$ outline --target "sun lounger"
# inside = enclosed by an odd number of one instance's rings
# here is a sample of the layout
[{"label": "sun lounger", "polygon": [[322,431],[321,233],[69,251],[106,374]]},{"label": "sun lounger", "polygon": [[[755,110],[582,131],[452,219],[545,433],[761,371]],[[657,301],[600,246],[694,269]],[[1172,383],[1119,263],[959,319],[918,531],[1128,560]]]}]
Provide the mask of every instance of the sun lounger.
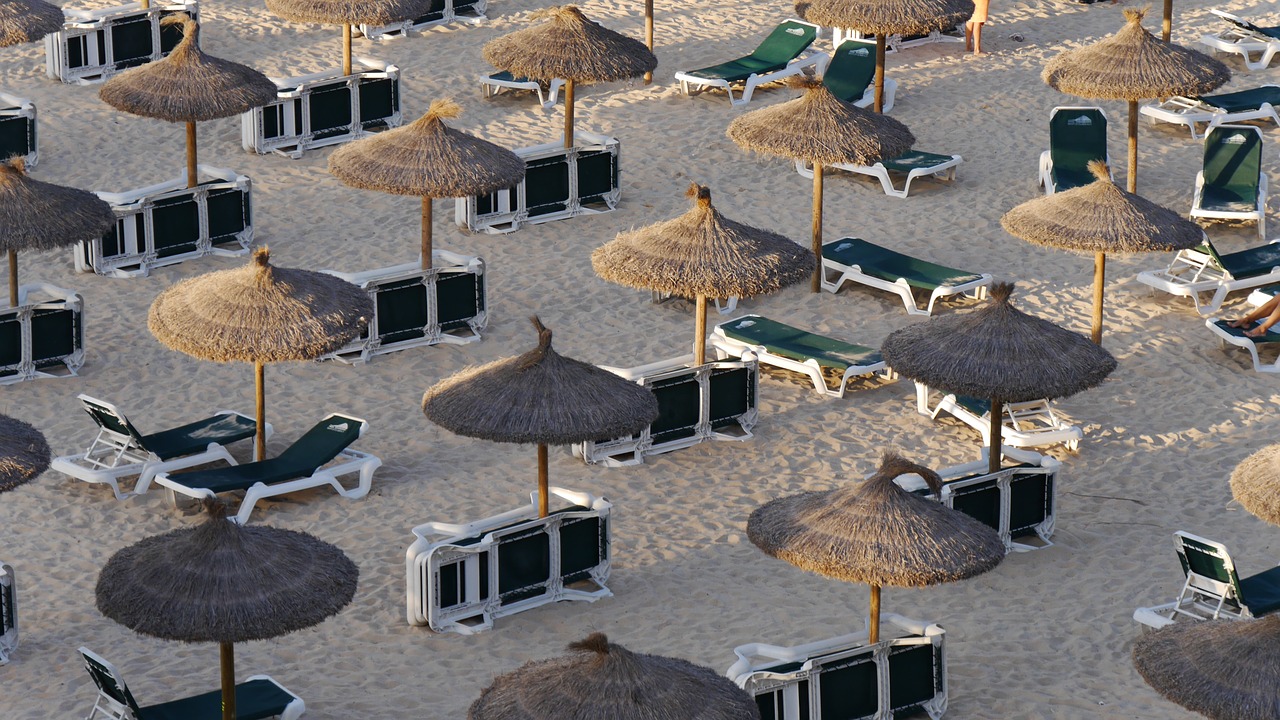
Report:
[{"label": "sun lounger", "polygon": [[[700,91],[710,88],[723,88],[727,93],[732,106],[741,106],[749,102],[756,87],[765,83],[778,81],[790,76],[817,69],[826,61],[827,55],[809,50],[819,31],[818,26],[797,20],[788,20],[778,25],[771,33],[751,54],[722,64],[675,74],[675,78],[680,82],[681,92],[686,95],[692,94],[691,87]],[[734,86],[741,86],[741,96],[735,100],[733,94]]]},{"label": "sun lounger", "polygon": [[[933,30],[927,33],[906,35],[898,34],[891,34],[886,37],[886,53],[893,53],[928,44],[942,42],[965,42],[963,23],[949,29],[943,30]],[[849,39],[857,39],[875,43],[875,34],[863,32],[855,29],[832,27],[832,44],[834,48]]]},{"label": "sun lounger", "polygon": [[378,40],[419,34],[434,26],[457,21],[471,25],[480,24],[486,21],[487,0],[431,0],[423,13],[417,17],[384,25],[359,24],[357,27],[361,35],[372,40]]},{"label": "sun lounger", "polygon": [[[1200,42],[1215,51],[1239,54],[1248,70],[1258,70],[1266,68],[1280,49],[1280,26],[1267,27],[1259,26],[1235,15],[1216,9],[1209,11],[1228,23],[1228,28],[1215,35],[1209,34],[1201,37]],[[1259,55],[1258,61],[1250,59],[1253,52]]]},{"label": "sun lounger", "polygon": [[[890,378],[896,377],[886,366],[879,352],[871,348],[845,342],[799,329],[758,315],[747,315],[716,325],[709,341],[721,359],[752,353],[763,363],[808,375],[819,395],[843,397],[847,381],[851,378],[877,374]],[[824,372],[833,378],[833,384],[827,382]]]},{"label": "sun lounger", "polygon": [[[837,98],[863,108],[871,107],[874,103],[875,41],[850,39],[839,45],[825,65],[818,70],[822,75],[822,83]],[[898,82],[885,77],[882,113],[892,110]]]},{"label": "sun lounger", "polygon": [[[365,496],[370,489],[373,473],[381,464],[381,460],[374,456],[352,450],[347,447],[364,434],[369,424],[361,419],[335,413],[322,420],[277,457],[230,467],[173,474],[165,471],[156,475],[155,482],[176,493],[197,499],[212,498],[221,493],[242,490],[246,492],[234,521],[243,524],[247,522],[256,503],[261,499],[330,484],[342,497],[357,499]],[[349,490],[343,487],[337,478],[353,473],[359,473],[359,485]]]},{"label": "sun lounger", "polygon": [[1107,143],[1107,117],[1100,107],[1084,107],[1058,106],[1050,114],[1050,149],[1042,152],[1040,159],[1039,182],[1045,189],[1046,196],[1056,192],[1090,184],[1095,179],[1086,166],[1093,160],[1103,160],[1110,169],[1111,164]]},{"label": "sun lounger", "polygon": [[[856,238],[844,238],[822,245],[822,288],[836,294],[845,282],[854,282],[898,294],[909,315],[930,315],[936,302],[940,299],[960,294],[979,299],[985,297],[986,288],[992,281],[992,275],[984,273],[973,273],[927,262]],[[923,310],[916,304],[914,290],[929,292],[929,301]]]},{"label": "sun lounger", "polygon": [[1202,168],[1197,174],[1190,218],[1197,219],[1255,222],[1259,239],[1265,239],[1265,206],[1267,195],[1267,177],[1261,170],[1262,138],[1260,130],[1253,126],[1221,125],[1206,133]]},{"label": "sun lounger", "polygon": [[28,171],[36,167],[39,158],[37,136],[37,107],[29,100],[0,92],[0,161],[14,156],[23,157]]},{"label": "sun lounger", "polygon": [[1280,104],[1280,85],[1265,85],[1247,90],[1230,93],[1193,97],[1175,96],[1162,101],[1154,101],[1142,107],[1140,112],[1154,123],[1161,122],[1187,125],[1193,139],[1203,138],[1204,134],[1197,135],[1197,124],[1206,124],[1205,134],[1223,124],[1256,120],[1270,120],[1280,126],[1280,115],[1275,108]]},{"label": "sun lounger", "polygon": [[15,576],[12,566],[0,561],[0,665],[7,664],[13,652],[19,647],[19,631],[18,626]]},{"label": "sun lounger", "polygon": [[[893,197],[904,198],[908,197],[912,182],[919,177],[929,177],[948,184],[954,180],[957,166],[964,161],[961,155],[947,155],[911,150],[895,158],[866,166],[837,163],[823,167],[830,169],[838,169],[857,174],[868,175],[878,179],[885,194]],[[797,173],[806,178],[813,178],[811,165],[803,160],[795,160]],[[893,174],[906,177],[902,189],[896,189],[892,179]]]},{"label": "sun lounger", "polygon": [[[1230,292],[1259,287],[1280,281],[1280,245],[1276,241],[1233,253],[1220,254],[1206,235],[1204,246],[1177,252],[1168,269],[1142,272],[1136,277],[1141,283],[1177,296],[1191,297],[1200,315],[1207,315],[1217,310]],[[1207,304],[1202,304],[1200,294],[1209,292],[1214,293]]]},{"label": "sun lounger", "polygon": [[[1019,403],[1003,403],[1004,418],[1002,423],[1001,444],[1019,448],[1062,444],[1071,450],[1077,450],[1083,435],[1082,430],[1058,418],[1049,400],[1036,400]],[[946,412],[980,432],[984,444],[990,445],[990,401],[986,399],[935,393],[927,386],[916,381],[917,411],[936,420],[939,414]],[[942,395],[931,408],[931,401],[935,395]]]},{"label": "sun lounger", "polygon": [[19,303],[17,307],[0,308],[0,386],[33,379],[74,376],[84,361],[83,323],[84,301],[79,293],[45,284],[38,283],[19,286]]},{"label": "sun lounger", "polygon": [[1245,349],[1249,353],[1252,360],[1254,370],[1263,373],[1280,373],[1280,354],[1272,363],[1264,363],[1260,357],[1260,345],[1267,345],[1274,349],[1278,347],[1275,343],[1280,343],[1280,333],[1269,329],[1264,335],[1257,337],[1251,337],[1244,334],[1246,329],[1229,327],[1226,320],[1207,319],[1205,323],[1209,330],[1219,338],[1224,346],[1228,344]]},{"label": "sun lounger", "polygon": [[138,2],[130,2],[119,6],[74,10],[64,8],[65,23],[61,31],[44,36],[46,75],[51,78],[82,85],[100,82],[121,71],[161,59],[174,49],[182,38],[181,25],[163,26],[161,20],[176,13],[184,13],[199,22],[199,6],[197,0],[178,0],[146,6]]},{"label": "sun lounger", "polygon": [[1243,579],[1238,576],[1234,563],[1225,545],[1178,530],[1173,535],[1175,550],[1187,580],[1173,602],[1157,606],[1137,609],[1132,616],[1137,622],[1157,628],[1176,622],[1182,616],[1197,620],[1222,618],[1237,620],[1260,617],[1280,610],[1280,566]]},{"label": "sun lounger", "polygon": [[[139,706],[117,668],[97,654],[82,646],[79,651],[83,658],[86,668],[98,690],[98,697],[86,720],[96,720],[100,717],[111,720],[222,720],[222,698],[220,689],[155,705]],[[267,675],[255,675],[235,685],[236,715],[241,720],[257,720],[261,718],[277,717],[281,720],[297,720],[306,709],[302,699]]]},{"label": "sun lounger", "polygon": [[536,93],[539,102],[544,110],[551,110],[556,104],[560,90],[565,84],[564,80],[558,78],[545,83],[523,77],[517,77],[506,71],[500,71],[479,77],[484,97],[488,98],[496,96],[505,89],[512,90],[524,90]]}]

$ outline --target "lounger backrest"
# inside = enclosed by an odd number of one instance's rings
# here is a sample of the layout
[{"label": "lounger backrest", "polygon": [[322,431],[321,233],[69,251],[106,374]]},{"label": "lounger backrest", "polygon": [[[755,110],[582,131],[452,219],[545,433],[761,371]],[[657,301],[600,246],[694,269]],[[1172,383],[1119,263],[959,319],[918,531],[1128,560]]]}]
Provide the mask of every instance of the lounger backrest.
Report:
[{"label": "lounger backrest", "polygon": [[1107,160],[1107,120],[1101,108],[1093,107],[1059,107],[1054,109],[1050,121],[1050,154],[1055,172],[1088,173],[1087,164],[1093,160]]},{"label": "lounger backrest", "polygon": [[751,56],[770,65],[786,65],[807,49],[816,40],[817,26],[793,20],[789,20],[779,24],[761,44],[752,52]]},{"label": "lounger backrest", "polygon": [[105,695],[117,703],[130,709],[135,717],[140,717],[140,709],[130,691],[114,666],[100,656],[84,647],[78,648],[85,662],[86,669],[101,693]]},{"label": "lounger backrest", "polygon": [[125,437],[131,438],[139,447],[143,447],[142,436],[122,412],[121,412],[112,404],[81,394],[78,398],[89,415],[101,428]]},{"label": "lounger backrest", "polygon": [[1231,557],[1225,546],[1220,543],[1179,531],[1174,533],[1175,548],[1181,565],[1191,585],[1197,589],[1218,596],[1226,596],[1237,600],[1241,599],[1239,580]]},{"label": "lounger backrest", "polygon": [[278,464],[311,468],[319,468],[335,458],[361,435],[366,422],[359,419],[335,413],[322,420],[296,441],[277,458]]},{"label": "lounger backrest", "polygon": [[860,99],[874,78],[876,66],[874,42],[856,39],[850,39],[842,43],[835,51],[823,75],[822,81],[829,91],[838,98],[847,102],[853,102]]},{"label": "lounger backrest", "polygon": [[17,627],[16,604],[16,590],[9,567],[3,563],[0,563],[0,599],[0,637],[4,636]]},{"label": "lounger backrest", "polygon": [[1251,204],[1257,201],[1261,174],[1262,140],[1260,131],[1256,127],[1225,125],[1211,130],[1205,140],[1202,172],[1205,188],[1212,188],[1218,193]]}]

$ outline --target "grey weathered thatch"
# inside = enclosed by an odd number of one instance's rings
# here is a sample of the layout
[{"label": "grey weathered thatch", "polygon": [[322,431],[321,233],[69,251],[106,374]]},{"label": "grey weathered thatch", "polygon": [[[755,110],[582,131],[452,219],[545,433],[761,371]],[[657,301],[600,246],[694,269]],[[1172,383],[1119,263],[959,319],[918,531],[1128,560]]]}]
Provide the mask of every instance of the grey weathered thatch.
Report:
[{"label": "grey weathered thatch", "polygon": [[1233,496],[1247,511],[1269,523],[1280,525],[1280,445],[1271,445],[1256,452],[1241,462],[1233,471],[1230,478],[1230,485]]},{"label": "grey weathered thatch", "polygon": [[277,88],[265,75],[250,67],[205,54],[199,45],[199,31],[197,23],[184,13],[164,18],[163,24],[182,23],[184,36],[175,49],[164,59],[137,67],[112,77],[100,89],[99,96],[105,102],[120,110],[136,115],[173,122],[205,121],[233,116],[275,100]]},{"label": "grey weathered thatch", "polygon": [[43,434],[31,424],[0,414],[0,492],[11,490],[38,476],[48,468],[51,458],[51,451]]},{"label": "grey weathered thatch", "polygon": [[746,113],[732,120],[726,133],[736,144],[747,150],[825,164],[871,165],[907,152],[915,142],[914,136],[903,123],[886,115],[865,110],[837,98],[816,78],[793,78],[788,79],[788,85],[806,91],[799,98]]},{"label": "grey weathered thatch", "polygon": [[103,568],[96,586],[96,604],[102,614],[137,632],[164,639],[191,642],[235,643],[273,638],[315,625],[342,610],[352,599],[357,588],[358,568],[340,549],[309,534],[265,526],[242,526],[225,520],[225,505],[212,501],[210,517],[197,526],[148,537],[115,553]]},{"label": "grey weathered thatch", "polygon": [[430,0],[266,0],[266,6],[272,13],[286,20],[302,23],[345,24],[353,25],[360,24],[383,25],[422,16],[429,11]]},{"label": "grey weathered thatch", "polygon": [[1197,622],[1178,622],[1144,634],[1134,641],[1133,662],[1141,676],[1164,697],[1186,708],[1216,720],[1273,720],[1280,716],[1280,617],[1274,615],[1255,620],[1208,620]]},{"label": "grey weathered thatch", "polygon": [[1141,24],[1145,10],[1125,9],[1126,25],[1114,35],[1090,45],[1063,52],[1048,62],[1041,75],[1045,83],[1062,92],[1092,99],[1132,100],[1179,95],[1198,95],[1208,93],[1230,79],[1230,70],[1221,62],[1205,54],[1163,41],[1151,35]]},{"label": "grey weathered thatch", "polygon": [[344,145],[329,156],[329,171],[349,186],[395,194],[443,198],[481,195],[517,185],[525,175],[525,161],[511,151],[482,139],[447,126],[443,120],[456,117],[462,112],[458,104],[450,100],[436,100],[431,103],[427,113],[411,124]]},{"label": "grey weathered thatch", "polygon": [[935,30],[947,30],[970,17],[975,9],[972,0],[799,0],[795,5],[796,11],[802,18],[825,27],[849,28],[876,35],[911,34],[925,34]]},{"label": "grey weathered thatch", "polygon": [[970,517],[933,500],[903,490],[892,481],[899,475],[911,473],[921,475],[936,493],[941,488],[938,474],[892,453],[886,453],[876,473],[868,480],[828,491],[809,492],[780,498],[758,508],[748,517],[747,537],[764,552],[799,567],[835,579],[878,586],[919,587],[964,579],[992,570],[1005,556],[1005,547],[993,529]]},{"label": "grey weathered thatch", "polygon": [[539,346],[519,356],[507,358],[461,371],[426,390],[422,403],[424,413],[432,421],[457,434],[499,442],[559,445],[618,437],[637,432],[658,418],[658,402],[649,389],[589,364],[559,355],[551,346],[552,334],[536,317],[532,319],[539,333]]},{"label": "grey weathered thatch", "polygon": [[358,334],[374,310],[367,294],[355,285],[325,273],[271,266],[266,246],[256,249],[250,264],[237,268],[207,273],[175,284],[158,295],[150,309],[147,325],[155,337],[166,346],[201,359],[219,362],[248,362],[261,363],[314,359],[341,347]]},{"label": "grey weathered thatch", "polygon": [[483,48],[483,58],[497,68],[524,77],[546,81],[558,78],[580,82],[612,82],[641,76],[657,67],[657,59],[644,43],[611,30],[587,18],[575,5],[550,6],[529,15],[531,20],[546,19],[544,23],[507,34],[486,43]]},{"label": "grey weathered thatch", "polygon": [[619,233],[616,239],[597,248],[592,255],[592,267],[603,279],[630,287],[655,290],[685,297],[704,295],[711,297],[749,297],[774,291],[803,280],[812,272],[815,261],[812,253],[782,235],[725,218],[712,204],[709,188],[692,184],[687,194],[696,200],[693,208],[679,217],[627,232]]},{"label": "grey weathered thatch", "polygon": [[1009,403],[1068,396],[1098,385],[1116,368],[1116,360],[1109,352],[1078,334],[1015,309],[1009,300],[1015,285],[998,282],[991,287],[989,300],[980,307],[943,316],[902,328],[890,334],[880,349],[886,363],[901,375],[943,391],[981,398],[997,398]]},{"label": "grey weathered thatch", "polygon": [[65,21],[63,10],[57,6],[38,0],[0,0],[0,47],[5,47],[39,41],[46,35],[60,31]]},{"label": "grey weathered thatch", "polygon": [[603,633],[594,633],[583,640],[568,645],[569,655],[529,663],[496,679],[469,708],[467,720],[566,720],[570,718],[590,718],[594,720],[651,720],[656,718],[688,720],[758,720],[759,714],[753,697],[714,670],[676,658],[632,652],[609,641]]},{"label": "grey weathered thatch", "polygon": [[104,235],[115,223],[115,216],[108,204],[90,192],[35,180],[25,174],[25,162],[16,157],[0,163],[0,251],[48,250],[68,246]]}]

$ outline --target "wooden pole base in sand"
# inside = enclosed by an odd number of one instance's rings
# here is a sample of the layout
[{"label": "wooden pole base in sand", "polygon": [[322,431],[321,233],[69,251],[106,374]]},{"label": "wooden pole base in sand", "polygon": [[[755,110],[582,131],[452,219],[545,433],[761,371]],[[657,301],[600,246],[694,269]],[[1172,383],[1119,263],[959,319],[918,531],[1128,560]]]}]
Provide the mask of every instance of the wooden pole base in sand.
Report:
[{"label": "wooden pole base in sand", "polygon": [[[645,0],[645,40],[647,48],[652,52],[654,48],[654,13],[653,0]],[[645,85],[649,85],[652,81],[653,73],[650,71],[645,73],[644,78]]]},{"label": "wooden pole base in sand", "polygon": [[223,642],[218,644],[220,649],[220,660],[222,715],[223,720],[237,720],[235,689],[235,670],[233,644],[227,642]]},{"label": "wooden pole base in sand", "polygon": [[869,624],[868,637],[869,644],[874,644],[879,642],[880,611],[881,588],[877,585],[870,585],[870,592]]},{"label": "wooden pole base in sand", "polygon": [[1102,345],[1105,272],[1106,255],[1102,252],[1096,252],[1095,257],[1092,324],[1091,338],[1094,343],[1100,346]]},{"label": "wooden pole base in sand", "polygon": [[575,83],[573,79],[567,79],[565,85],[565,110],[564,133],[564,147],[567,149],[573,147],[574,141],[573,127],[574,123],[575,87]]},{"label": "wooden pole base in sand", "polygon": [[1127,191],[1135,194],[1137,190],[1137,146],[1138,124],[1138,102],[1131,100],[1128,104],[1128,174]]},{"label": "wooden pole base in sand", "polygon": [[815,162],[813,166],[814,179],[813,186],[812,235],[812,248],[816,264],[811,281],[811,292],[816,293],[821,291],[822,264],[821,260],[822,246],[823,171],[823,164]]},{"label": "wooden pole base in sand", "polygon": [[539,515],[539,518],[547,517],[549,513],[549,473],[548,446],[544,443],[539,443],[537,448],[538,466]]},{"label": "wooden pole base in sand", "polygon": [[187,178],[188,188],[194,188],[198,184],[197,163],[197,135],[196,124],[193,120],[186,123],[186,144]]},{"label": "wooden pole base in sand", "polygon": [[17,258],[17,254],[15,250],[11,249],[7,251],[10,307],[15,308],[19,305],[18,269]]},{"label": "wooden pole base in sand", "polygon": [[876,68],[874,78],[874,111],[878,113],[883,112],[884,78],[885,71],[886,39],[884,33],[877,33],[876,38]]},{"label": "wooden pole base in sand", "polygon": [[352,73],[352,25],[343,23],[343,60],[342,71],[344,76],[350,76]]},{"label": "wooden pole base in sand", "polygon": [[695,363],[699,366],[705,363],[707,312],[707,297],[701,293],[696,296],[695,341]]},{"label": "wooden pole base in sand", "polygon": [[264,368],[263,362],[255,362],[255,369],[256,402],[255,407],[256,418],[255,453],[255,460],[260,461],[265,460],[266,446],[265,395]]},{"label": "wooden pole base in sand", "polygon": [[989,428],[990,438],[988,472],[992,473],[999,472],[1001,465],[1002,422],[1003,408],[1003,402],[997,398],[992,398],[990,403]]},{"label": "wooden pole base in sand", "polygon": [[433,238],[433,214],[432,198],[423,196],[421,200],[421,268],[425,270],[432,268]]}]

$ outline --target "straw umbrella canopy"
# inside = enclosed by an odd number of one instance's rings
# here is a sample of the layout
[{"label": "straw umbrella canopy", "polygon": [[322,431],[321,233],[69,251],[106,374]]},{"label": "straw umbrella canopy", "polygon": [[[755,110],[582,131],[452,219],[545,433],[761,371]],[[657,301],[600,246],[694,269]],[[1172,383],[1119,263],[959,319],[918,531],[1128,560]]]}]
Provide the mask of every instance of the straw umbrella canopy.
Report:
[{"label": "straw umbrella canopy", "polygon": [[157,296],[149,311],[148,326],[152,334],[165,346],[203,360],[218,362],[253,362],[256,382],[257,460],[265,459],[265,418],[264,363],[314,359],[339,349],[360,332],[373,312],[373,305],[367,294],[356,286],[326,273],[271,266],[267,247],[259,247],[246,266],[203,274],[174,284]]},{"label": "straw umbrella canopy", "polygon": [[583,640],[568,644],[569,655],[531,662],[496,679],[469,708],[467,720],[566,720],[570,718],[591,718],[595,720],[650,720],[654,718],[680,718],[684,720],[756,720],[760,717],[754,698],[725,677],[711,669],[677,658],[637,653],[609,641],[604,633],[594,632]]},{"label": "straw umbrella canopy", "polygon": [[882,112],[886,42],[887,36],[895,34],[926,34],[935,30],[946,30],[969,18],[974,12],[974,0],[799,0],[795,5],[797,12],[808,21],[824,26],[854,29],[864,33],[874,34],[876,43],[876,69],[874,79],[874,112]]},{"label": "straw umbrella canopy", "polygon": [[539,81],[548,81],[558,78],[565,79],[565,97],[564,146],[572,148],[575,94],[575,82],[612,82],[638,77],[650,72],[657,66],[657,59],[644,43],[611,30],[587,18],[576,5],[550,6],[530,14],[530,20],[546,20],[541,24],[513,32],[486,43],[483,48],[483,58],[498,69]]},{"label": "straw umbrella canopy", "polygon": [[1153,37],[1142,25],[1145,10],[1125,9],[1124,14],[1128,23],[1115,34],[1093,44],[1061,53],[1048,62],[1042,73],[1042,81],[1060,92],[1095,99],[1128,101],[1128,192],[1136,192],[1138,101],[1149,98],[1182,95],[1195,96],[1210,92],[1230,80],[1230,70],[1221,62],[1207,55]]},{"label": "straw umbrella canopy", "polygon": [[43,434],[30,424],[5,415],[0,415],[0,493],[11,490],[42,474],[48,467],[52,458],[50,448]]},{"label": "straw umbrella canopy", "polygon": [[199,525],[148,537],[113,554],[100,573],[96,588],[96,607],[105,616],[141,634],[183,642],[216,642],[220,646],[223,720],[236,719],[235,696],[234,643],[274,638],[321,623],[350,603],[357,588],[359,569],[339,548],[306,533],[265,526],[242,526],[226,519],[226,505],[217,501],[207,502],[209,517]]},{"label": "straw umbrella canopy", "polygon": [[525,177],[525,162],[513,152],[475,136],[448,127],[443,120],[458,117],[462,108],[452,100],[434,100],[423,117],[408,125],[344,145],[330,156],[329,171],[347,185],[363,189],[421,197],[421,261],[423,269],[431,268],[432,259],[432,199],[481,195],[517,185]]},{"label": "straw umbrella canopy", "polygon": [[1280,716],[1280,615],[1253,620],[1235,621],[1222,619],[1175,623],[1142,635],[1134,641],[1133,663],[1144,680],[1163,696],[1183,707],[1217,720],[1269,720]]},{"label": "straw umbrella canopy", "polygon": [[1252,454],[1237,466],[1230,477],[1230,485],[1233,496],[1247,511],[1269,523],[1280,525],[1280,445],[1271,445]]},{"label": "straw umbrella canopy", "polygon": [[905,377],[946,392],[991,399],[989,467],[992,473],[1000,468],[1003,403],[1069,396],[1098,385],[1116,368],[1116,360],[1109,352],[1078,334],[1012,307],[1013,283],[996,283],[989,289],[989,300],[979,308],[938,317],[899,329],[889,335],[880,349],[887,365]]},{"label": "straw umbrella canopy", "polygon": [[765,553],[812,572],[842,581],[869,584],[871,591],[869,642],[879,642],[880,587],[921,587],[966,579],[992,570],[1005,556],[1004,544],[993,529],[970,517],[938,502],[903,490],[893,480],[903,474],[918,474],[936,495],[941,491],[940,475],[893,452],[886,452],[876,473],[865,481],[826,491],[808,492],[776,499],[752,511],[747,524],[747,537]]},{"label": "straw umbrella canopy", "polygon": [[17,307],[19,291],[17,253],[26,250],[47,250],[69,246],[85,240],[100,237],[112,228],[116,221],[110,206],[91,192],[52,184],[30,178],[25,172],[25,163],[21,157],[14,157],[0,163],[0,246],[7,254],[9,273],[9,300],[11,307]]},{"label": "straw umbrella canopy", "polygon": [[[730,123],[726,133],[735,143],[746,150],[808,161],[813,165],[812,248],[815,258],[821,258],[822,232],[823,166],[833,164],[871,165],[906,153],[916,140],[907,127],[893,118],[856,107],[837,98],[816,78],[790,78],[787,84],[806,91],[801,97],[741,115]],[[811,290],[816,293],[820,290],[821,266],[818,262],[812,275]]]},{"label": "straw umbrella canopy", "polygon": [[343,74],[348,76],[352,74],[351,48],[352,26],[361,24],[384,25],[423,16],[430,11],[430,0],[266,0],[266,6],[272,13],[288,21],[303,23],[340,24],[343,29]]},{"label": "straw umbrella canopy", "polygon": [[592,255],[593,269],[605,280],[634,288],[654,290],[696,299],[695,361],[701,366],[705,358],[707,297],[748,297],[773,292],[802,280],[812,272],[816,260],[811,253],[784,236],[725,218],[711,203],[710,189],[694,183],[686,193],[695,200],[694,207],[679,217],[620,234],[612,241],[596,249]]},{"label": "straw umbrella canopy", "polygon": [[131,69],[108,80],[99,91],[102,100],[117,109],[139,116],[186,124],[188,187],[195,187],[197,155],[196,122],[230,117],[273,101],[277,95],[276,86],[266,76],[250,67],[207,55],[199,46],[199,28],[195,20],[183,12],[163,18],[162,25],[182,24],[183,38],[166,58]]},{"label": "straw umbrella canopy", "polygon": [[530,319],[538,333],[539,346],[525,353],[461,371],[429,388],[423,396],[422,409],[429,420],[457,434],[498,442],[537,445],[540,518],[548,513],[548,446],[619,437],[638,432],[658,418],[658,401],[649,389],[593,365],[560,355],[551,347],[552,333],[536,316]]},{"label": "straw umbrella canopy", "polygon": [[64,13],[60,7],[38,0],[0,0],[0,47],[5,47],[39,41],[46,35],[60,31],[65,23]]},{"label": "straw umbrella canopy", "polygon": [[1096,180],[1087,185],[1035,199],[1015,207],[1001,218],[1001,224],[1007,232],[1030,243],[1082,253],[1093,253],[1095,260],[1092,327],[1092,341],[1101,345],[1103,330],[1103,296],[1106,254],[1175,251],[1197,246],[1204,241],[1203,229],[1178,214],[1137,195],[1123,191],[1111,181],[1105,164],[1095,160],[1087,165]]}]

